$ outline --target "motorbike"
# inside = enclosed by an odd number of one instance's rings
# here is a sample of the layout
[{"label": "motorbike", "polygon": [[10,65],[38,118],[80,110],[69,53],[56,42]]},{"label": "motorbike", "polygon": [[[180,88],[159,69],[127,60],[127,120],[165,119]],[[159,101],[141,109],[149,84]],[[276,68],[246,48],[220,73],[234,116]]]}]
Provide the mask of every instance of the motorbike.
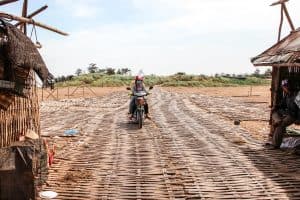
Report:
[{"label": "motorbike", "polygon": [[[133,119],[132,121],[137,124],[138,124],[138,128],[141,129],[145,120],[145,96],[149,95],[149,93],[144,92],[146,91],[141,91],[139,92],[135,92],[132,94],[131,95],[135,97],[135,108],[133,114]],[[149,90],[153,89],[152,85],[149,89]],[[132,90],[129,88],[127,88],[127,90]]]}]

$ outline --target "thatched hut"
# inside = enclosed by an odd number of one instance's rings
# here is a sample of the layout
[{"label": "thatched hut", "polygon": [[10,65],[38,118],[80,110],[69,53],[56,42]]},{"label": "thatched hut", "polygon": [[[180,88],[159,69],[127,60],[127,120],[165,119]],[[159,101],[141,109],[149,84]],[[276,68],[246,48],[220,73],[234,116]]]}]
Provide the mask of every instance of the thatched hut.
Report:
[{"label": "thatched hut", "polygon": [[1,20],[0,31],[0,110],[0,129],[1,133],[0,138],[0,148],[8,146],[14,141],[18,141],[20,136],[24,135],[30,130],[35,132],[40,136],[39,113],[39,108],[36,89],[34,72],[36,72],[45,85],[49,85],[53,77],[49,72],[43,60],[35,46],[27,36],[14,26]]},{"label": "thatched hut", "polygon": [[[251,61],[254,66],[272,66],[273,68],[272,72],[271,95],[271,107],[278,104],[281,100],[283,96],[282,94],[281,81],[285,79],[289,79],[295,91],[300,90],[300,27],[296,30],[291,32],[288,36],[284,38],[267,50],[255,57]],[[273,143],[276,138],[273,137],[273,131],[275,127],[270,116],[270,126],[271,124],[270,134],[273,138]]]},{"label": "thatched hut", "polygon": [[[39,106],[35,77],[35,73],[38,75],[45,85],[50,85],[53,77],[49,72],[43,60],[35,46],[28,37],[15,26],[0,19],[0,113],[0,199],[35,199],[35,185],[36,181],[34,177],[42,173],[42,169],[47,165],[47,157],[40,135]],[[34,137],[35,140],[23,140],[25,136]]]}]

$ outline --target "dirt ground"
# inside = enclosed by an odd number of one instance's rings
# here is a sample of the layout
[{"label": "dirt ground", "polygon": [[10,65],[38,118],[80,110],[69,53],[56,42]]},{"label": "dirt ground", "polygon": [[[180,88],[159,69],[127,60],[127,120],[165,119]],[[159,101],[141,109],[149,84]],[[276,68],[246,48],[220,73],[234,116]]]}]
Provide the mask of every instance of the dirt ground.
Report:
[{"label": "dirt ground", "polygon": [[[188,94],[201,94],[210,96],[215,97],[227,98],[231,98],[235,101],[243,102],[250,105],[248,106],[251,107],[251,104],[255,104],[259,105],[264,110],[269,113],[270,99],[271,99],[270,86],[246,86],[244,87],[217,87],[195,88],[166,88],[167,91]],[[242,118],[245,120],[237,119],[241,121],[240,125],[247,130],[248,130],[251,135],[257,139],[264,141],[267,140],[269,129],[269,125],[268,116],[265,116],[265,118],[255,119],[248,119]]]},{"label": "dirt ground", "polygon": [[[268,123],[269,117],[269,87],[199,88],[164,88],[156,87],[148,98],[152,120],[146,120],[142,129],[138,129],[136,124],[130,123],[127,116],[129,99],[128,92],[123,88],[100,88],[96,96],[92,95],[88,98],[84,98],[80,95],[68,96],[62,94],[63,99],[57,100],[46,100],[41,102],[41,112],[42,136],[56,149],[54,162],[50,169],[49,180],[42,190],[52,190],[58,193],[57,199],[300,199],[299,156],[290,151],[270,149],[264,145],[265,140],[269,131]],[[240,126],[233,123],[240,122]],[[66,133],[74,131],[72,135]]]}]

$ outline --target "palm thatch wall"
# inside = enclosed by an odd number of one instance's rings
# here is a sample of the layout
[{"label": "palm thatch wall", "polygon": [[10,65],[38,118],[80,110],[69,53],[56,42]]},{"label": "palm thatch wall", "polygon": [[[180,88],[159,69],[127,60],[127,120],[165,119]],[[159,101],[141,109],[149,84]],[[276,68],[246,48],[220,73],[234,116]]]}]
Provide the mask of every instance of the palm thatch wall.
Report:
[{"label": "palm thatch wall", "polygon": [[40,135],[39,108],[38,98],[36,86],[35,73],[40,77],[44,85],[49,85],[51,82],[53,77],[49,72],[43,60],[32,41],[18,29],[13,25],[6,22],[0,18],[0,98],[0,148],[9,146],[11,143],[19,140],[20,136],[24,135],[30,130]]}]

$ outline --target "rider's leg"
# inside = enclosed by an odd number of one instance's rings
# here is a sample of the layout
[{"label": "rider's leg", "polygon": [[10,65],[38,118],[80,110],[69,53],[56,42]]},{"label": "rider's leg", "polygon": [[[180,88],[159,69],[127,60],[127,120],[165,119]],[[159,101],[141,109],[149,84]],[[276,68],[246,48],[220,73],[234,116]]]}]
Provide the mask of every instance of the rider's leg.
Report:
[{"label": "rider's leg", "polygon": [[145,117],[150,119],[151,117],[149,115],[149,109],[148,104],[146,101],[144,106],[145,112]]},{"label": "rider's leg", "polygon": [[129,109],[130,119],[134,118],[133,117],[133,115],[135,108],[134,109],[135,106],[135,99],[136,98],[132,97],[129,105]]},{"label": "rider's leg", "polygon": [[296,120],[295,118],[289,115],[288,115],[284,117],[280,123],[279,123],[275,129],[274,134],[277,135],[281,135],[285,133],[286,129],[286,127],[287,127],[295,122]]},{"label": "rider's leg", "polygon": [[134,103],[135,99],[136,98],[132,97],[131,98],[129,105],[129,114],[132,114],[133,112]]}]

